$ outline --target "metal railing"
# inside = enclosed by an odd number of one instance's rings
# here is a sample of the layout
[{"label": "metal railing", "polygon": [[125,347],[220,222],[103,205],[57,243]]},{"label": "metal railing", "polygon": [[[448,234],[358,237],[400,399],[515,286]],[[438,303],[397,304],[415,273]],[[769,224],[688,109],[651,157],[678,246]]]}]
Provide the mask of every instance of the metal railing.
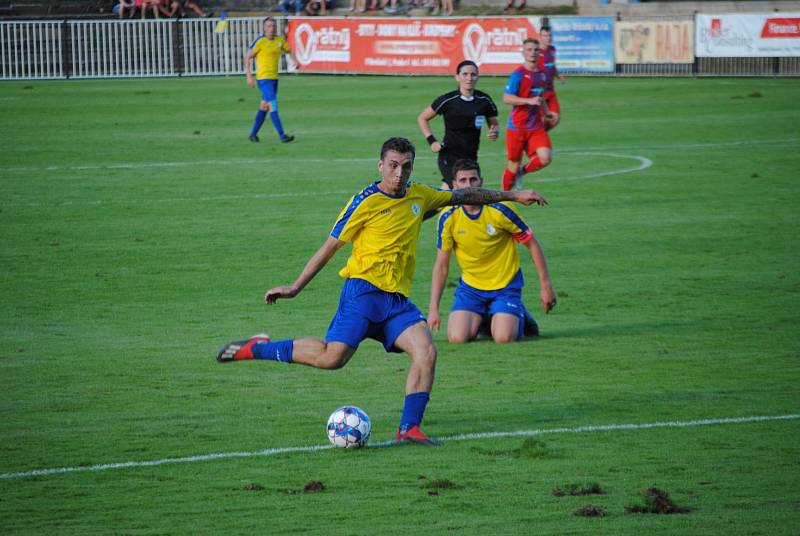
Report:
[{"label": "metal railing", "polygon": [[248,46],[262,31],[262,18],[234,18],[229,20],[226,32],[215,33],[216,19],[161,20],[47,21],[24,21],[0,22],[0,79],[96,78],[222,75],[243,73],[242,59]]}]

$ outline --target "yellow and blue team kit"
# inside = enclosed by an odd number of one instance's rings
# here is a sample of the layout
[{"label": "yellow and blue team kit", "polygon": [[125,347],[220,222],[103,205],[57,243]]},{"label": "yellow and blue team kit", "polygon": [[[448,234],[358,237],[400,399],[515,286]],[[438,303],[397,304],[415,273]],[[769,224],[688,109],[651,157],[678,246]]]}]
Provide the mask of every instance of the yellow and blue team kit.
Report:
[{"label": "yellow and blue team kit", "polygon": [[515,242],[525,243],[533,237],[531,230],[510,203],[502,202],[484,206],[474,215],[469,214],[464,207],[453,207],[443,211],[439,218],[437,228],[437,247],[443,251],[454,251],[459,265],[462,271],[462,280],[471,287],[481,290],[496,290],[504,288],[514,279],[520,269],[520,261]]},{"label": "yellow and blue team kit", "polygon": [[416,260],[416,247],[424,214],[447,205],[452,198],[452,192],[439,190],[409,181],[404,196],[393,196],[380,190],[375,182],[350,199],[340,214],[330,235],[344,242],[352,242],[352,252],[345,266],[339,273],[343,278],[354,278],[366,280],[383,291],[409,296]]},{"label": "yellow and blue team kit", "polygon": [[277,36],[269,40],[264,34],[255,39],[249,48],[255,53],[256,71],[256,79],[260,80],[265,79],[278,79],[279,60],[282,53],[288,53],[290,50],[285,38]]}]

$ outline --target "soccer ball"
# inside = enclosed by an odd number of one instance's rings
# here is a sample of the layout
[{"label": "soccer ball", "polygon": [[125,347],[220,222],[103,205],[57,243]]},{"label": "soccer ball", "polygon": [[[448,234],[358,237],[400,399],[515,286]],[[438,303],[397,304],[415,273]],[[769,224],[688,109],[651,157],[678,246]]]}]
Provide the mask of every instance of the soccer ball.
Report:
[{"label": "soccer ball", "polygon": [[364,446],[367,442],[370,436],[371,430],[371,421],[365,412],[359,408],[354,406],[344,406],[335,410],[330,416],[327,423],[327,434],[328,438],[335,447],[346,448],[358,448]]}]

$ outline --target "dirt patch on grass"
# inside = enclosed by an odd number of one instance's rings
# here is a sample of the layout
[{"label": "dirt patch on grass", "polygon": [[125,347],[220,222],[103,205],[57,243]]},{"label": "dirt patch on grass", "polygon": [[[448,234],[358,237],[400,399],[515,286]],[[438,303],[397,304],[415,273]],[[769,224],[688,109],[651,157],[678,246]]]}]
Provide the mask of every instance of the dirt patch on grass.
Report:
[{"label": "dirt patch on grass", "polygon": [[475,448],[479,453],[490,456],[537,459],[537,458],[546,459],[557,457],[555,453],[548,447],[544,441],[531,438],[525,439],[520,447],[513,449],[485,449]]},{"label": "dirt patch on grass", "polygon": [[605,492],[598,483],[592,482],[590,483],[573,483],[563,486],[555,488],[552,492],[553,495],[558,497],[567,496],[581,496],[597,494],[604,494]]},{"label": "dirt patch on grass", "polygon": [[[420,486],[424,489],[426,489],[429,496],[439,496],[441,490],[458,490],[464,487],[448,479],[432,479],[425,482]],[[425,479],[425,477],[421,475],[420,479]]]},{"label": "dirt patch on grass", "polygon": [[325,490],[325,485],[321,481],[313,480],[305,484],[303,488],[297,489],[287,489],[285,493],[292,495],[304,493],[312,493],[321,492]]},{"label": "dirt patch on grass", "polygon": [[573,515],[583,517],[602,517],[606,515],[605,511],[601,506],[590,504],[588,504],[573,512]]},{"label": "dirt patch on grass", "polygon": [[641,491],[644,505],[633,505],[625,506],[625,511],[629,513],[666,514],[682,514],[691,512],[689,508],[678,506],[672,501],[667,492],[656,487],[652,487]]}]

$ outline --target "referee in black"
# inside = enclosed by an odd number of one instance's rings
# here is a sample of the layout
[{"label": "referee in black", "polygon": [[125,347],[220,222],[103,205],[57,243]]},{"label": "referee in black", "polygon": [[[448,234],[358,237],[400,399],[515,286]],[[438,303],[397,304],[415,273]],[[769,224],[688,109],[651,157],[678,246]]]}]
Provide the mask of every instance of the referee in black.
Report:
[{"label": "referee in black", "polygon": [[[457,65],[455,78],[458,83],[458,89],[439,96],[418,117],[418,124],[432,151],[438,154],[438,166],[444,182],[450,190],[453,186],[452,167],[458,159],[469,159],[477,161],[481,129],[484,123],[488,124],[488,139],[494,140],[498,139],[499,129],[496,105],[488,94],[475,89],[479,75],[477,63],[466,59]],[[444,117],[445,131],[443,140],[439,141],[432,133],[429,123],[437,115]]]}]

